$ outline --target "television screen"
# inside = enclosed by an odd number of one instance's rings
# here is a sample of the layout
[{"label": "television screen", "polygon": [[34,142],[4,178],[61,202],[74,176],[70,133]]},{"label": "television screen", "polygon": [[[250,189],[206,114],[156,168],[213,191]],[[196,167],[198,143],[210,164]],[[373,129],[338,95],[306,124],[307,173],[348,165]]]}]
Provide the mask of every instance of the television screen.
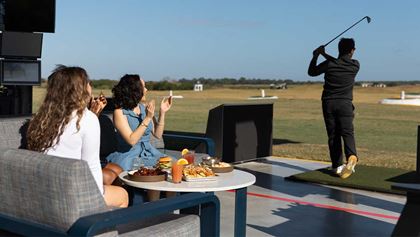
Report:
[{"label": "television screen", "polygon": [[42,50],[42,44],[43,34],[39,33],[10,32],[6,31],[1,34],[1,49],[0,54],[4,57],[17,57],[36,58],[40,58]]},{"label": "television screen", "polygon": [[31,32],[47,32],[54,33],[55,29],[55,0],[4,0],[4,26],[6,31]]},{"label": "television screen", "polygon": [[41,61],[33,61],[11,60],[3,60],[2,63],[1,84],[6,85],[39,85],[41,82]]}]

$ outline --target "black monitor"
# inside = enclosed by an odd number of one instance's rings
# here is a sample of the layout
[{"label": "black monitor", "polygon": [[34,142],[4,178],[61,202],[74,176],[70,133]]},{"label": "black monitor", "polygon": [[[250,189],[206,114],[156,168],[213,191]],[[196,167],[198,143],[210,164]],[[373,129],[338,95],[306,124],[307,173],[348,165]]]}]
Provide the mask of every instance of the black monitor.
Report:
[{"label": "black monitor", "polygon": [[5,31],[1,33],[1,41],[0,56],[7,58],[31,58],[35,59],[41,57],[42,50],[42,46],[43,34],[38,33],[13,32]]},{"label": "black monitor", "polygon": [[215,144],[215,151],[216,155],[226,162],[240,162],[252,160],[263,157],[271,156],[272,152],[272,134],[273,112],[273,103],[260,104],[223,104],[209,111],[207,124],[206,135],[214,140]]},{"label": "black monitor", "polygon": [[41,85],[41,61],[31,60],[1,60],[1,85]]},{"label": "black monitor", "polygon": [[55,0],[3,0],[4,12],[4,27],[6,31],[31,32],[46,32],[55,33]]}]

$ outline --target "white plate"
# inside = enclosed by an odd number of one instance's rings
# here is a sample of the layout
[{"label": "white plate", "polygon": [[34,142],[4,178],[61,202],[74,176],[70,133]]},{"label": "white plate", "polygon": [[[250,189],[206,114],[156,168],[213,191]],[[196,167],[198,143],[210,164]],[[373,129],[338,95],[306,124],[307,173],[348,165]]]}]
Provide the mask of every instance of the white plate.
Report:
[{"label": "white plate", "polygon": [[201,177],[189,177],[183,176],[183,180],[187,181],[188,182],[194,182],[211,181],[215,181],[217,180],[217,176]]}]

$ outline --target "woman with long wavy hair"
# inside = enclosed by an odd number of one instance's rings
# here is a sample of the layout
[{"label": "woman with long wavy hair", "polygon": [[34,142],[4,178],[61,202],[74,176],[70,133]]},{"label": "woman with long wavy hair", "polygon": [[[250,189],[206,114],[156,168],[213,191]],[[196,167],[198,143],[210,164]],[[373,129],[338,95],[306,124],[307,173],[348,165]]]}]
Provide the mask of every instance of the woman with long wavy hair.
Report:
[{"label": "woman with long wavy hair", "polygon": [[28,149],[59,157],[86,160],[99,189],[104,197],[105,203],[109,206],[126,207],[128,204],[128,194],[123,188],[116,186],[103,184],[103,179],[99,156],[100,136],[100,128],[97,116],[87,108],[91,100],[92,92],[87,73],[83,68],[75,67],[58,66],[48,78],[48,83],[47,92],[44,100],[38,111],[29,123],[27,134]]}]

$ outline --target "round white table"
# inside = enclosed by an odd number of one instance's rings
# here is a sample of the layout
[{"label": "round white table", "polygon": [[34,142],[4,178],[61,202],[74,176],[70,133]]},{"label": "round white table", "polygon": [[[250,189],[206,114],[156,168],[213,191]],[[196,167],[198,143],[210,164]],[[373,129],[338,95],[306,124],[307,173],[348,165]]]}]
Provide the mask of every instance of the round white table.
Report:
[{"label": "round white table", "polygon": [[165,191],[180,192],[208,192],[223,191],[243,188],[254,184],[256,180],[254,175],[244,171],[234,169],[232,172],[226,173],[218,173],[214,181],[190,181],[192,182],[183,181],[180,183],[172,183],[169,176],[168,181],[152,182],[142,182],[132,181],[128,179],[126,171],[121,173],[119,177],[123,182],[130,186],[140,188],[151,190]]},{"label": "round white table", "polygon": [[235,236],[246,236],[246,220],[247,198],[246,193],[247,187],[255,183],[256,179],[254,175],[244,171],[235,169],[231,172],[227,173],[218,173],[216,179],[213,181],[195,181],[191,182],[183,181],[180,183],[172,183],[169,176],[168,181],[152,182],[142,182],[132,181],[128,179],[127,171],[121,173],[119,177],[124,183],[130,186],[150,190],[178,192],[211,192],[220,191],[235,190],[235,224],[234,228]]}]

